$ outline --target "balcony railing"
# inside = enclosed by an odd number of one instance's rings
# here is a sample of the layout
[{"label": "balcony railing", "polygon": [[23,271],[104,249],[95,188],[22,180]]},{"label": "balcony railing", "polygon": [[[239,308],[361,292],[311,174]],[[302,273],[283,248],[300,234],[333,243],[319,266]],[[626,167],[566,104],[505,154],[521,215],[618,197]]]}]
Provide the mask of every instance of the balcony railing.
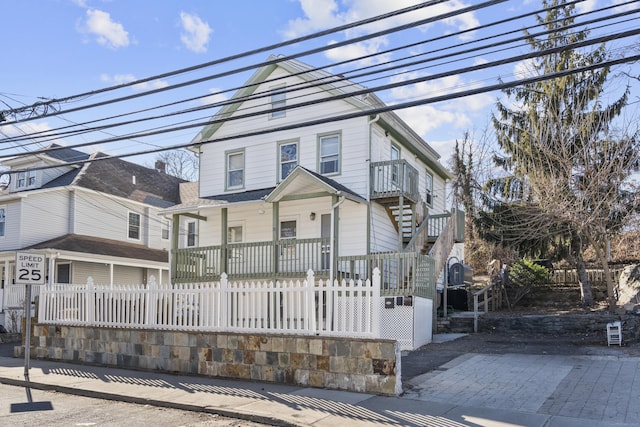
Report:
[{"label": "balcony railing", "polygon": [[373,162],[371,165],[371,171],[370,175],[371,185],[371,199],[393,199],[402,196],[407,198],[412,202],[416,203],[420,200],[419,193],[419,175],[418,171],[404,160],[389,160],[391,161]]}]

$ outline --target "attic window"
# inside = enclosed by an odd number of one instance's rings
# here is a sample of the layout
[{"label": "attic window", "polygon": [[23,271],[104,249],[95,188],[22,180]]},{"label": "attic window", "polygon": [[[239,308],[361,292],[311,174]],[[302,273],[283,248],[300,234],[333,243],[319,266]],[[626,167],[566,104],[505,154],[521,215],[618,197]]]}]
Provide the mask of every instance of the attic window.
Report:
[{"label": "attic window", "polygon": [[[284,117],[286,114],[286,110],[283,108],[286,107],[286,86],[281,86],[271,90],[271,109],[272,109],[270,117],[275,118]],[[276,111],[272,111],[276,109],[280,109]]]},{"label": "attic window", "polygon": [[16,182],[16,188],[24,188],[34,186],[36,183],[36,171],[32,170],[17,173],[19,174]]}]

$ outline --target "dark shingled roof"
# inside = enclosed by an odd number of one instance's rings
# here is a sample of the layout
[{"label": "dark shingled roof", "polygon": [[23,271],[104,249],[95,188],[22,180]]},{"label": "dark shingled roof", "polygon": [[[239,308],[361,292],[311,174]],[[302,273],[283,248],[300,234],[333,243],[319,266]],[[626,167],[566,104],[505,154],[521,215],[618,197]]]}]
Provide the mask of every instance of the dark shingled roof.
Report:
[{"label": "dark shingled roof", "polygon": [[[114,158],[99,160],[104,154],[97,154],[94,161],[85,164],[76,177],[74,184],[89,189],[145,203],[164,208],[180,203],[179,184],[186,181],[144,166]],[[57,179],[62,180],[63,176]]]},{"label": "dark shingled roof", "polygon": [[276,188],[274,187],[263,189],[253,190],[237,193],[223,194],[212,196],[205,197],[202,199],[209,200],[225,201],[231,203],[251,201],[257,201],[262,199],[272,192]]},{"label": "dark shingled roof", "polygon": [[70,251],[90,254],[143,260],[159,262],[168,262],[168,252],[164,250],[151,249],[143,245],[89,236],[73,234],[67,234],[62,236],[30,246],[25,249],[50,249]]}]

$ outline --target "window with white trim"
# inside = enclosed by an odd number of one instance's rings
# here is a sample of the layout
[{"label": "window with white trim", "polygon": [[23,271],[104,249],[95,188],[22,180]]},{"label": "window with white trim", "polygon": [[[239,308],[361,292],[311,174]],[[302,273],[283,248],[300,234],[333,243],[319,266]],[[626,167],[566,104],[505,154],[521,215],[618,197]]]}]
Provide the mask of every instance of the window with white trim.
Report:
[{"label": "window with white trim", "polygon": [[434,206],[433,205],[433,176],[430,172],[426,171],[425,176],[426,176],[425,183],[426,192],[425,193],[425,203],[430,207]]},{"label": "window with white trim", "polygon": [[227,170],[226,179],[226,186],[227,190],[244,188],[245,151],[227,152],[226,166]]},{"label": "window with white trim", "polygon": [[18,173],[17,176],[16,187],[17,189],[29,187],[36,185],[36,171],[32,170],[28,171],[23,171]]},{"label": "window with white trim", "polygon": [[[283,107],[286,107],[286,86],[281,86],[271,90],[271,96],[270,100],[271,104],[271,110],[270,117],[273,118],[286,117],[286,111]],[[281,110],[275,111],[274,110],[280,108],[282,108]]]},{"label": "window with white trim", "polygon": [[141,215],[137,213],[133,212],[129,212],[128,217],[128,238],[138,240],[140,239],[141,219]]},{"label": "window with white trim", "polygon": [[[393,164],[392,165],[392,183],[397,185],[398,183],[399,185],[399,166],[397,162]],[[396,146],[392,144],[391,147],[391,159],[392,161],[396,161],[400,159],[400,149]]]},{"label": "window with white trim", "polygon": [[279,160],[280,164],[279,171],[279,180],[281,181],[285,179],[288,175],[298,164],[298,143],[283,143],[279,145]]},{"label": "window with white trim", "polygon": [[187,237],[186,246],[189,247],[195,247],[197,243],[197,226],[196,221],[190,221],[188,222],[187,223]]},{"label": "window with white trim", "polygon": [[170,221],[166,220],[162,220],[161,223],[161,239],[164,240],[169,240],[170,236],[170,225],[171,225]]},{"label": "window with white trim", "polygon": [[336,174],[340,172],[340,134],[330,134],[330,135],[319,136],[319,168],[320,174],[326,175],[327,174]]},{"label": "window with white trim", "polygon": [[5,236],[6,222],[6,207],[1,205],[0,210],[0,237],[4,237]]}]

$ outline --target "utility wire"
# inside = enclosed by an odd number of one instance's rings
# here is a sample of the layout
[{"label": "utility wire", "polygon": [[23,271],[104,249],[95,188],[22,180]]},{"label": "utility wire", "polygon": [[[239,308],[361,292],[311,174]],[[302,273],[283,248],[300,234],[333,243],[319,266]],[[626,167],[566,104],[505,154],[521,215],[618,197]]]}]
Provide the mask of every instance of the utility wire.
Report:
[{"label": "utility wire", "polygon": [[[265,129],[192,143],[179,144],[167,147],[114,156],[97,157],[96,159],[63,163],[67,166],[83,164],[88,162],[130,157],[138,155],[149,154],[176,149],[195,147],[208,143],[222,142],[242,138],[252,137],[277,132],[324,124],[367,116],[373,116],[393,111],[475,95],[483,93],[501,90],[567,76],[640,60],[640,54],[624,58],[619,58],[576,68],[508,82],[504,82],[488,86],[437,96],[391,105],[386,105],[361,111],[331,116],[273,128]],[[58,167],[62,165],[36,167],[23,170],[18,168],[14,172],[49,169],[53,167]],[[54,148],[48,151],[57,150]]]},{"label": "utility wire", "polygon": [[[310,35],[264,47],[190,67],[123,84],[50,101],[59,103],[73,99],[105,92],[151,81],[215,65],[258,53],[270,50],[300,42],[385,19],[401,14],[442,3],[448,0],[433,0],[374,17],[337,27]],[[377,37],[443,19],[466,13],[506,1],[507,0],[490,0],[483,3],[433,17],[416,21],[389,29],[329,45],[290,55],[287,59],[293,59]],[[196,83],[277,63],[277,60],[269,60],[250,65],[215,75],[148,91],[141,93],[92,104],[63,111],[57,111],[37,117],[32,117],[5,123],[10,124],[61,114],[62,112],[67,113],[109,104],[161,92]]]},{"label": "utility wire", "polygon": [[[326,83],[321,80],[330,79],[329,83],[335,83],[339,81],[348,81],[358,77],[362,77],[386,72],[403,67],[419,65],[439,59],[445,59],[455,55],[456,56],[466,53],[473,53],[478,54],[479,51],[505,44],[513,43],[525,40],[528,37],[537,37],[541,35],[549,34],[552,30],[530,34],[526,37],[524,36],[464,50],[423,60],[411,62],[362,73],[347,77],[343,75],[343,77],[332,75],[328,75],[311,82],[305,82],[292,86],[299,90],[319,86]],[[265,91],[253,94],[249,96],[241,98],[236,98],[211,105],[198,107],[162,115],[154,116],[123,122],[109,124],[104,126],[63,133],[55,133],[51,130],[40,132],[47,134],[42,137],[51,138],[59,136],[79,134],[107,128],[163,118],[175,115],[190,113],[197,111],[233,104],[251,99],[264,98],[277,93],[285,93],[290,94],[293,90],[291,85],[285,89],[273,91]],[[505,33],[455,45],[420,54],[414,56],[423,56],[430,53],[446,50],[467,45],[521,31],[523,30],[514,30]],[[567,29],[601,22],[603,18],[599,18],[588,21],[571,25],[566,27]],[[627,11],[609,16],[606,19],[610,20],[625,16],[632,13],[638,13],[638,11]],[[302,71],[295,73],[295,75],[306,74],[319,70],[325,66]],[[352,70],[344,74],[349,74],[356,71],[379,67],[381,64]],[[626,21],[619,21],[611,24],[602,24],[598,28],[619,24]],[[594,13],[609,9],[614,6],[610,6],[587,13]],[[387,64],[406,60],[408,58],[399,58],[401,59],[385,62]],[[421,42],[423,43],[451,36],[448,35]],[[16,137],[12,140],[23,140],[29,137]],[[521,16],[526,16],[539,13],[539,11],[535,11]],[[527,28],[529,30],[544,24],[538,24]],[[437,66],[456,61],[450,61],[435,65]],[[458,33],[470,31],[475,29],[469,29]],[[497,23],[493,23],[481,27],[486,27]],[[498,21],[502,23],[511,19]],[[406,45],[396,49],[406,48]],[[287,97],[288,100],[296,97]],[[383,78],[379,77],[369,81]],[[545,8],[544,10],[553,9],[551,8]],[[272,79],[268,81],[273,81],[278,79]],[[370,90],[377,90],[377,88],[373,88]],[[460,61],[466,58],[455,60]],[[349,62],[354,60],[352,60],[342,62]],[[579,15],[586,15],[586,13]]]}]

